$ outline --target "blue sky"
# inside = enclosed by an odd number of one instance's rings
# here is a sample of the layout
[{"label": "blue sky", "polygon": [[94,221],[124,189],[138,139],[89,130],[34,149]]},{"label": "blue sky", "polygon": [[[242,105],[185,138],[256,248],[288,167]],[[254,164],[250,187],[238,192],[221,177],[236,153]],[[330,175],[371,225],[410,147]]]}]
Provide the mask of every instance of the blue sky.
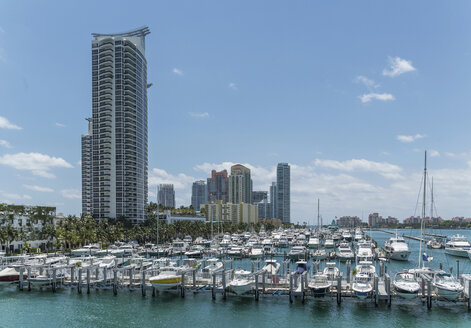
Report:
[{"label": "blue sky", "polygon": [[430,151],[430,176],[434,175],[437,212],[443,217],[470,216],[471,178],[470,115],[471,5],[470,1],[299,1],[293,2],[271,1],[129,1],[0,1],[0,202],[55,205],[66,214],[80,214],[81,207],[80,135],[86,132],[86,118],[91,115],[91,32],[120,32],[146,25],[152,30],[147,39],[148,81],[154,84],[149,90],[149,171],[151,196],[157,183],[175,183],[178,204],[190,204],[190,182],[208,176],[211,168],[227,168],[233,163],[248,164],[252,169],[255,189],[266,189],[275,176],[274,168],[279,161],[292,164],[292,217],[301,221],[315,217],[316,199],[320,197],[323,216],[327,219],[343,215],[365,215],[375,210],[401,219],[414,214],[423,166],[423,150]]}]

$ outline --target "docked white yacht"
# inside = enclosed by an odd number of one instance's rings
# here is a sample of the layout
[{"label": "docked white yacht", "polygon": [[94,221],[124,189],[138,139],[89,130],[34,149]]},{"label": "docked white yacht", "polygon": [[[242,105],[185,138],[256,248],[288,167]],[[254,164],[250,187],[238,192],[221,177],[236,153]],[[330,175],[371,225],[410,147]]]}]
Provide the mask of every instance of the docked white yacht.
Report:
[{"label": "docked white yacht", "polygon": [[361,261],[355,268],[356,272],[353,279],[352,289],[354,293],[358,298],[363,299],[371,295],[373,291],[374,278],[375,272],[375,268],[372,264],[372,262],[366,261]]},{"label": "docked white yacht", "polygon": [[323,271],[323,274],[326,275],[328,280],[332,282],[332,281],[336,281],[339,276],[340,276],[340,272],[338,268],[336,267],[336,263],[334,262],[328,262],[327,261],[326,266]]},{"label": "docked white yacht", "polygon": [[325,241],[324,243],[324,247],[327,249],[335,248],[334,247],[334,239],[333,241],[332,237],[328,237]]},{"label": "docked white yacht", "polygon": [[448,300],[453,301],[457,299],[461,294],[465,288],[461,284],[458,279],[457,279],[452,275],[448,273],[442,273],[438,273],[434,276],[433,283],[437,296],[442,297]]},{"label": "docked white yacht", "polygon": [[311,253],[311,256],[313,260],[325,260],[327,258],[327,254],[325,250],[323,249],[317,249],[315,252]]},{"label": "docked white yacht", "polygon": [[101,249],[100,245],[96,244],[90,244],[92,245],[87,245],[81,248],[72,250],[72,256],[80,257],[81,256],[87,256],[94,255]]},{"label": "docked white yacht", "polygon": [[451,255],[459,257],[468,257],[468,252],[471,248],[471,246],[467,239],[462,235],[457,234],[457,235],[452,236],[450,241],[447,242],[445,248],[445,253]]},{"label": "docked white yacht", "polygon": [[319,238],[317,237],[310,237],[308,243],[308,248],[313,249],[315,249],[319,247],[320,243]]},{"label": "docked white yacht", "polygon": [[326,275],[322,273],[316,273],[309,282],[308,285],[312,292],[315,297],[323,297],[329,290],[331,286],[331,283]]},{"label": "docked white yacht", "polygon": [[216,258],[211,258],[207,260],[206,261],[206,265],[202,270],[203,278],[207,279],[211,279],[213,273],[217,273],[223,271],[224,267],[223,263]]},{"label": "docked white yacht", "polygon": [[407,261],[410,254],[411,253],[406,242],[405,242],[404,238],[401,237],[397,235],[395,237],[391,237],[388,241],[385,242],[385,246],[384,248],[387,254],[388,258],[395,260],[406,261]]},{"label": "docked white yacht", "polygon": [[337,250],[336,255],[342,263],[348,260],[352,260],[355,258],[355,254],[354,253],[350,247],[349,243],[345,241],[341,242]]},{"label": "docked white yacht", "polygon": [[254,244],[250,250],[250,258],[253,259],[258,259],[263,257],[264,256],[263,247],[261,244]]},{"label": "docked white yacht", "polygon": [[303,246],[295,246],[289,251],[288,256],[291,260],[296,261],[303,259],[305,259],[306,255],[306,248]]},{"label": "docked white yacht", "polygon": [[362,240],[358,242],[356,255],[358,260],[361,261],[373,261],[374,257],[371,245],[371,243],[365,240]]},{"label": "docked white yacht", "polygon": [[241,295],[250,291],[251,291],[255,283],[255,281],[253,275],[250,271],[240,270],[236,270],[234,273],[234,279],[230,282],[229,286],[232,290],[232,291],[238,295]]},{"label": "docked white yacht", "polygon": [[418,296],[418,292],[419,292],[421,288],[419,283],[418,283],[417,279],[413,273],[409,273],[407,270],[400,272],[396,273],[393,282],[393,286],[396,294],[405,299],[410,299]]}]

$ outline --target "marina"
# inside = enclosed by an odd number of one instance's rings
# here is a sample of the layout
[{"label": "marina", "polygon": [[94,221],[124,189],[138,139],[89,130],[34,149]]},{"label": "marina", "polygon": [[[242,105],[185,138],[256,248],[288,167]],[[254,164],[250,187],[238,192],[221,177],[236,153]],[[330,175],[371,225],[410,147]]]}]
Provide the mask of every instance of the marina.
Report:
[{"label": "marina", "polygon": [[[80,252],[75,252],[79,257],[50,254],[35,256],[3,257],[0,282],[4,271],[16,277],[8,285],[2,284],[0,293],[16,291],[22,293],[35,292],[56,294],[65,290],[79,294],[107,293],[117,296],[124,293],[139,293],[144,297],[158,298],[168,294],[178,299],[194,295],[206,296],[208,300],[247,299],[270,302],[274,299],[283,300],[288,304],[297,303],[305,304],[328,300],[340,306],[346,302],[363,302],[390,307],[394,304],[410,306],[420,305],[432,310],[434,304],[441,307],[451,303],[465,310],[471,310],[469,292],[471,288],[470,260],[453,257],[452,263],[442,251],[445,266],[441,261],[436,269],[427,272],[424,259],[422,265],[413,270],[414,261],[398,261],[382,257],[385,253],[378,249],[372,249],[372,253],[364,253],[366,245],[374,243],[362,239],[357,242],[339,242],[334,249],[355,247],[358,242],[362,251],[352,259],[344,260],[340,257],[331,257],[324,260],[315,260],[314,253],[307,251],[295,258],[289,258],[289,249],[277,249],[268,256],[261,255],[255,258],[248,254],[244,257],[230,258],[227,252],[210,248],[204,250],[202,259],[189,258],[180,250],[177,255],[164,257],[152,257],[144,249],[129,251],[129,245],[121,247],[130,253],[120,252],[121,257],[110,256],[107,251],[105,257],[87,256]],[[453,297],[440,291],[435,276],[448,275],[455,278],[459,288]],[[420,287],[408,295],[398,287],[408,279]],[[387,235],[379,232],[369,232],[378,245],[388,241]],[[414,241],[411,259],[416,257],[418,243]],[[93,248],[96,256],[101,250],[88,246],[90,253]],[[397,278],[398,272],[410,273]],[[362,276],[365,265],[370,269]],[[300,238],[291,238],[295,245]],[[443,270],[451,263],[449,270]],[[179,248],[181,244],[173,242]],[[336,270],[336,274],[327,274]]]}]

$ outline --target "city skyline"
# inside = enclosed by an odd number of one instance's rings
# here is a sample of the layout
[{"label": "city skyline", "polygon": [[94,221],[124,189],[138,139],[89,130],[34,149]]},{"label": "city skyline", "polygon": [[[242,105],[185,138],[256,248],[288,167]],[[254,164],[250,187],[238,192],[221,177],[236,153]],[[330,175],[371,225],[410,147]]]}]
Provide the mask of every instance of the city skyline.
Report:
[{"label": "city skyline", "polygon": [[[423,167],[423,150],[429,150],[429,175],[433,177],[437,215],[446,218],[471,215],[471,152],[467,127],[471,114],[467,109],[471,100],[468,90],[471,47],[468,33],[471,23],[467,17],[471,4],[460,0],[453,6],[422,1],[391,5],[386,12],[380,4],[368,2],[346,3],[341,6],[325,3],[306,3],[288,7],[280,2],[255,3],[249,13],[241,5],[216,3],[146,4],[146,13],[137,12],[138,5],[121,2],[115,8],[103,3],[84,2],[79,5],[52,1],[40,4],[26,1],[0,3],[0,179],[0,202],[54,206],[65,214],[79,214],[82,208],[80,135],[87,133],[85,118],[90,116],[91,103],[90,36],[91,32],[120,32],[146,25],[153,31],[146,43],[149,91],[149,200],[156,199],[157,184],[172,183],[175,187],[177,206],[190,204],[192,182],[208,178],[212,169],[219,171],[240,163],[250,169],[254,190],[269,190],[272,181],[276,181],[276,163],[287,162],[291,167],[291,221],[316,221],[317,198],[321,198],[321,213],[325,221],[346,215],[357,215],[366,222],[369,213],[378,212],[401,219],[421,213],[414,213]],[[425,5],[430,11],[428,16],[419,15]],[[229,143],[229,136],[237,136],[237,143]],[[99,15],[106,10],[110,17]]]}]

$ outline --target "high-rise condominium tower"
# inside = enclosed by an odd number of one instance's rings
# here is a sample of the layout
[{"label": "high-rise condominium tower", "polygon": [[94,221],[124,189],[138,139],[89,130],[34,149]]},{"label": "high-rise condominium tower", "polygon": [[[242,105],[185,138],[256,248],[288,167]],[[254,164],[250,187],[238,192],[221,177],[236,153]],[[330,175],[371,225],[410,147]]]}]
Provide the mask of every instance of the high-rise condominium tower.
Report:
[{"label": "high-rise condominium tower", "polygon": [[91,123],[92,127],[91,136],[92,149],[91,164],[92,181],[91,186],[91,212],[95,218],[114,218],[123,217],[138,222],[145,219],[145,208],[147,201],[148,157],[147,108],[147,64],[145,56],[145,36],[151,32],[145,27],[127,33],[111,34],[104,34],[94,33],[92,43],[92,114]]},{"label": "high-rise condominium tower", "polygon": [[212,170],[211,177],[207,179],[207,201],[211,203],[215,202],[219,200],[224,203],[228,203],[228,179],[227,170],[225,170],[218,172],[216,170]]},{"label": "high-rise condominium tower", "polygon": [[200,211],[200,206],[206,204],[207,200],[207,195],[206,184],[204,180],[199,180],[201,181],[195,181],[192,186],[192,190],[191,203],[192,206],[195,211]]},{"label": "high-rise condominium tower", "polygon": [[276,192],[277,198],[276,196],[277,217],[281,219],[283,223],[290,223],[290,168],[289,164],[285,163],[279,163],[277,166],[277,175]]},{"label": "high-rise condominium tower", "polygon": [[243,202],[243,203],[252,204],[252,192],[253,188],[252,183],[250,169],[240,164],[236,164],[231,167],[231,174],[229,177],[229,202],[236,204]]},{"label": "high-rise condominium tower", "polygon": [[161,205],[165,207],[175,208],[175,196],[174,185],[172,184],[160,184],[158,188],[158,192],[157,201],[158,205]]}]

